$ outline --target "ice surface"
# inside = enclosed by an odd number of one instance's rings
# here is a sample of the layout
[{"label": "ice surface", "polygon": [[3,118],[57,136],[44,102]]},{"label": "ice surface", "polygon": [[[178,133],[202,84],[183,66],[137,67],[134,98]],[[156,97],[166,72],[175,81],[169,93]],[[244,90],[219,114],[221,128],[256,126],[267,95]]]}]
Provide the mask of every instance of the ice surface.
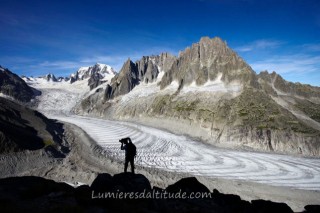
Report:
[{"label": "ice surface", "polygon": [[30,81],[26,81],[29,85],[35,88],[40,90],[42,92],[41,96],[36,97],[39,101],[38,110],[46,114],[54,114],[58,113],[68,114],[72,111],[73,107],[80,101],[81,101],[84,96],[89,93],[90,88],[88,86],[88,79],[83,80],[81,81],[77,81],[72,84],[69,82],[49,82],[45,79],[41,78],[35,78]]},{"label": "ice surface", "polygon": [[85,131],[101,146],[105,149],[105,154],[112,158],[119,160],[124,160],[124,154],[120,149],[120,144],[118,140],[123,137],[131,137],[137,147],[138,153],[136,161],[137,164],[148,167],[154,167],[176,172],[185,172],[190,174],[211,177],[220,177],[228,179],[236,179],[256,182],[279,186],[285,186],[309,190],[320,190],[320,159],[305,158],[274,154],[234,151],[219,149],[209,145],[192,140],[183,136],[179,136],[160,130],[131,123],[111,121],[95,118],[90,118],[78,116],[59,117],[55,116],[55,118],[72,123],[80,127]]}]

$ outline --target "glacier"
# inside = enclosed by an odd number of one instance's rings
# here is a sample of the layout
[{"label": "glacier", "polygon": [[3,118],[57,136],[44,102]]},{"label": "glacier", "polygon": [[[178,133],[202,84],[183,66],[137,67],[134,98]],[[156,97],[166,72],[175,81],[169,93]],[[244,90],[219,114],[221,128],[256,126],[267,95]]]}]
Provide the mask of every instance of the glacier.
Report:
[{"label": "glacier", "polygon": [[134,143],[137,147],[138,155],[136,159],[136,164],[146,167],[153,167],[163,169],[169,171],[186,173],[197,176],[216,177],[249,181],[279,186],[283,186],[308,190],[320,190],[320,159],[314,158],[295,157],[286,155],[230,150],[215,147],[211,145],[205,144],[181,135],[177,135],[161,130],[133,123],[72,115],[64,116],[59,116],[55,115],[53,118],[76,125],[83,129],[93,140],[105,150],[104,154],[108,157],[118,161],[124,161],[124,153],[120,149],[120,144],[118,140],[124,137],[131,137]]}]

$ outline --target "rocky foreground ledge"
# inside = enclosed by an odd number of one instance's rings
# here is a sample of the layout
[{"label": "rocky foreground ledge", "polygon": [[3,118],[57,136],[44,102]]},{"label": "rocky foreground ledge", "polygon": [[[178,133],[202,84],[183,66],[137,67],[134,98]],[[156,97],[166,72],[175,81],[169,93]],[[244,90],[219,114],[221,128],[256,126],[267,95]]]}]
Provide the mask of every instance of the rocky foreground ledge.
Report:
[{"label": "rocky foreground ledge", "polygon": [[[15,177],[0,179],[0,200],[1,212],[219,212],[280,212],[284,213],[293,211],[286,203],[279,203],[263,200],[253,200],[250,202],[242,200],[239,196],[231,194],[223,194],[215,189],[211,192],[194,177],[184,178],[164,189],[156,187],[152,188],[148,179],[144,176],[140,174],[122,173],[112,176],[109,173],[99,174],[90,186],[84,185],[75,188],[65,183],[61,183],[35,176]],[[320,212],[320,205],[307,205],[304,212]]]}]

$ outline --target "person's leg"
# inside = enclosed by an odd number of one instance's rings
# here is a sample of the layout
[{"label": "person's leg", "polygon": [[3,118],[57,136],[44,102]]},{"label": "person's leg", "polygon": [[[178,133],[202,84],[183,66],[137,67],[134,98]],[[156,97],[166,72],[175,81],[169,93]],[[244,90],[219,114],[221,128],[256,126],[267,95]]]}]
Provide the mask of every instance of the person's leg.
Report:
[{"label": "person's leg", "polygon": [[134,175],[134,158],[131,158],[130,161],[131,169],[131,171]]},{"label": "person's leg", "polygon": [[127,170],[127,169],[129,161],[127,157],[126,156],[125,161],[124,171],[126,174]]}]

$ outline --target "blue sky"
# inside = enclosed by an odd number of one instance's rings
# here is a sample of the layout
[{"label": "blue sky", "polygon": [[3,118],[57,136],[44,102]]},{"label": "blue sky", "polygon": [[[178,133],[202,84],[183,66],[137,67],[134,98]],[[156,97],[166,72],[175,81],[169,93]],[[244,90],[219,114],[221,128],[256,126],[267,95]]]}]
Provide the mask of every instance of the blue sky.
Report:
[{"label": "blue sky", "polygon": [[263,70],[275,71],[281,74],[287,80],[320,86],[320,1],[316,0],[194,0],[131,1],[117,0],[112,1],[102,0],[63,0],[0,0],[0,65],[8,68],[17,74],[38,76],[51,72],[58,76],[66,76],[74,72],[81,66],[90,66],[97,62],[109,64],[119,70],[124,62],[129,57],[133,60],[139,59],[144,55],[159,54],[166,51],[176,55],[194,42],[198,42],[202,36],[214,37],[218,36],[227,41],[228,45],[250,64],[257,73]]}]

